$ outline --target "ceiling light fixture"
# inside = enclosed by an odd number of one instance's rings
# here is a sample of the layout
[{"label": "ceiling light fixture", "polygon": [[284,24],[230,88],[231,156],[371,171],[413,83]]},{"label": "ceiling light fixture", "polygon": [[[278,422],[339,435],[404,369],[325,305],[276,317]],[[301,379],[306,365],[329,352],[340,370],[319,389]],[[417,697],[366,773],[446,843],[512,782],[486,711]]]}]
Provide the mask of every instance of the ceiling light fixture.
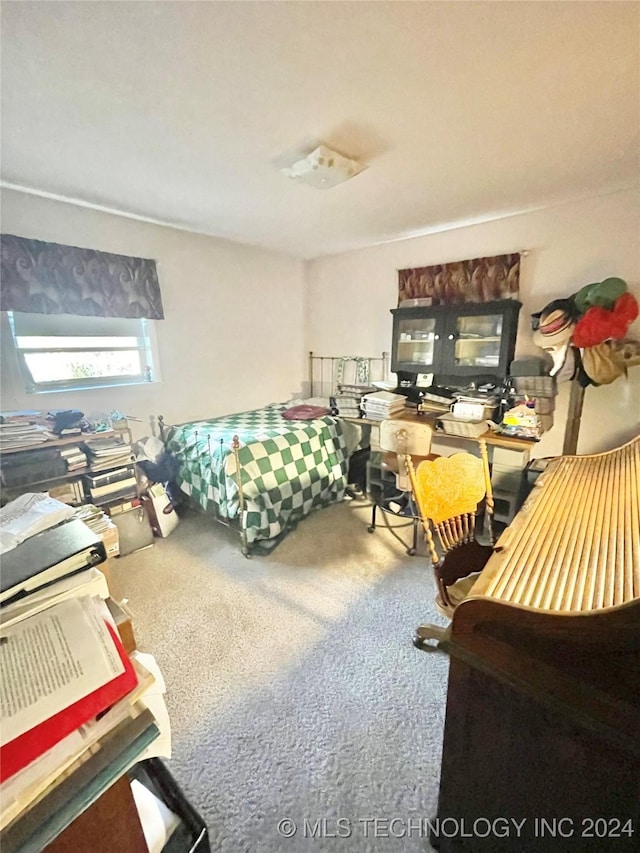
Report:
[{"label": "ceiling light fixture", "polygon": [[320,189],[327,189],[337,185],[355,176],[366,168],[357,161],[345,157],[324,145],[320,145],[305,157],[299,160],[291,165],[280,170],[285,175],[295,181]]}]

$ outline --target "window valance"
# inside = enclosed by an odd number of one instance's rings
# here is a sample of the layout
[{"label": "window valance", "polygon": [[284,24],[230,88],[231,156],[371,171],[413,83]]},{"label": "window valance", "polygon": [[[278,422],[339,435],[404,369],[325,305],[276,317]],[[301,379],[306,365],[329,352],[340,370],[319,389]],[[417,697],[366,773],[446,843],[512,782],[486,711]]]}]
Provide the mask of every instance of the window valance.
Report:
[{"label": "window valance", "polygon": [[47,242],[11,235],[1,235],[1,261],[0,310],[34,313],[129,318],[163,319],[164,315],[155,261]]}]

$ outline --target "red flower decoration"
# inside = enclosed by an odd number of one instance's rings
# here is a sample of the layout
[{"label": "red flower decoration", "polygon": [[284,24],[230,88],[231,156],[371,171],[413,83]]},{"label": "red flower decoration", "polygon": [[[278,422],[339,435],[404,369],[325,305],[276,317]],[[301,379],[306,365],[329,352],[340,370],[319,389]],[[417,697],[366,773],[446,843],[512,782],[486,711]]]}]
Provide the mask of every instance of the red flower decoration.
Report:
[{"label": "red flower decoration", "polygon": [[627,291],[619,297],[610,311],[598,306],[588,309],[575,326],[572,342],[574,346],[581,348],[595,346],[609,339],[619,340],[624,338],[629,326],[639,316],[638,304],[634,296]]}]

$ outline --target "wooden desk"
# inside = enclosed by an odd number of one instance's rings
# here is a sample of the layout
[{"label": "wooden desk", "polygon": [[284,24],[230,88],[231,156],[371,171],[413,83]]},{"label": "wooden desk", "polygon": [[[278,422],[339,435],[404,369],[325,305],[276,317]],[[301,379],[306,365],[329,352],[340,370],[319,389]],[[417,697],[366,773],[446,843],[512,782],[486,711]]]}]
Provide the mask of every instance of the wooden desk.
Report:
[{"label": "wooden desk", "polygon": [[[453,435],[438,431],[434,434],[434,438],[441,438],[455,442],[472,442],[479,443],[483,440],[489,446],[501,447],[521,451],[531,451],[537,442],[497,434],[488,428],[480,437],[475,437]],[[438,418],[435,414],[420,414],[411,410],[407,410],[389,420],[407,421],[417,423],[429,423],[435,430],[435,423]],[[379,427],[382,421],[365,418],[351,418],[345,417],[344,420],[358,424]]]},{"label": "wooden desk", "polygon": [[[438,815],[464,821],[468,827],[477,818],[501,816],[526,821],[522,837],[442,838],[441,852],[533,850],[537,853],[625,851],[636,850],[640,814],[640,437],[615,451],[588,457],[562,457],[547,470],[511,526],[506,530],[468,598],[459,605],[441,647],[451,655]],[[570,836],[540,835],[540,820],[564,820]],[[616,821],[632,821],[633,835],[615,835]],[[588,834],[597,819],[603,821],[600,835]]]}]

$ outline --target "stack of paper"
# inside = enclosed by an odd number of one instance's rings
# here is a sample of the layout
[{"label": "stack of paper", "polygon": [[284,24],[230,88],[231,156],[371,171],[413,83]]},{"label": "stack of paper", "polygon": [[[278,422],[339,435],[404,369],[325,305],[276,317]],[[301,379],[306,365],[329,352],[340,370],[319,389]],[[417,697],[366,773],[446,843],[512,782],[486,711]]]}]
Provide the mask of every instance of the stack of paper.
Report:
[{"label": "stack of paper", "polygon": [[25,424],[15,425],[11,423],[0,423],[0,450],[4,451],[34,446],[41,444],[46,441],[56,437],[47,431],[45,427],[37,424]]},{"label": "stack of paper", "polygon": [[405,409],[406,401],[405,396],[386,391],[380,391],[365,395],[362,405],[365,417],[374,420],[383,420],[394,417]]},{"label": "stack of paper", "polygon": [[[0,783],[0,828],[5,849],[44,849],[59,832],[137,760],[150,755],[170,755],[170,728],[163,696],[165,686],[152,656],[126,652],[107,604],[108,590],[104,575],[90,563],[92,554],[104,559],[104,544],[78,519],[38,535],[12,551],[9,567],[4,560],[0,604]],[[66,535],[55,532],[67,527]],[[77,568],[84,557],[84,568]]]},{"label": "stack of paper", "polygon": [[87,453],[90,469],[94,471],[103,471],[125,465],[130,464],[132,459],[132,448],[130,443],[126,443],[120,435],[87,441],[84,446]]},{"label": "stack of paper", "polygon": [[364,395],[376,391],[373,386],[363,385],[339,385],[337,393],[335,397],[339,415],[343,417],[360,418],[362,414],[361,406]]},{"label": "stack of paper", "polygon": [[95,533],[100,535],[112,525],[107,515],[98,507],[93,504],[85,504],[74,511],[73,517],[81,520]]},{"label": "stack of paper", "polygon": [[97,473],[85,476],[84,480],[88,494],[93,503],[102,506],[127,500],[137,497],[138,490],[137,479],[135,475],[135,468],[132,463],[127,466],[113,468],[103,473]]},{"label": "stack of paper", "polygon": [[62,502],[44,493],[26,493],[0,508],[0,555],[16,547],[30,537],[59,524],[70,517],[73,513],[73,509]]}]

